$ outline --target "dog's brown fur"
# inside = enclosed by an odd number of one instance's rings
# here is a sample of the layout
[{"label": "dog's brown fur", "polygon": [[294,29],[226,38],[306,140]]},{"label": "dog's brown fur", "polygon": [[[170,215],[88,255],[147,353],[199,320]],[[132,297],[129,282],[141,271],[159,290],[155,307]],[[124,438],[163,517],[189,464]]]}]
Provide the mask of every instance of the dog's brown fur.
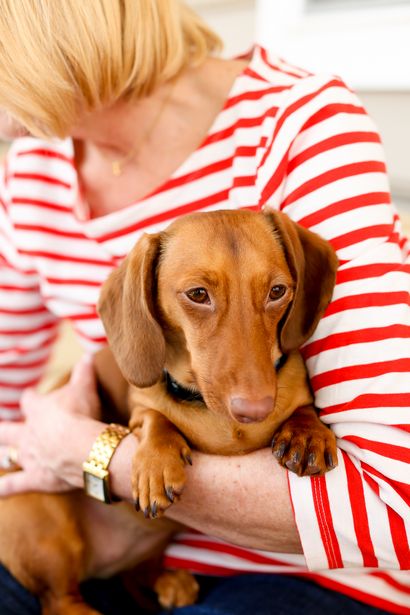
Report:
[{"label": "dog's brown fur", "polygon": [[[140,442],[134,462],[132,481],[134,498],[147,516],[157,517],[181,494],[185,479],[185,464],[190,461],[190,446],[206,453],[241,454],[269,445],[275,433],[274,454],[282,464],[301,475],[324,473],[336,464],[335,437],[319,420],[314,408],[303,363],[297,349],[310,337],[331,297],[337,261],[328,243],[289,220],[283,213],[217,212],[187,216],[176,221],[164,233],[144,235],[121,266],[113,273],[103,287],[99,308],[115,360],[129,385],[130,425]],[[94,613],[79,597],[78,582],[93,573],[93,550],[98,542],[83,511],[90,510],[93,518],[102,505],[91,503],[83,494],[64,496],[31,495],[9,498],[0,504],[0,558],[26,587],[41,597],[44,612],[56,615]],[[100,513],[104,523],[110,523],[109,515],[128,521],[130,542],[159,530],[158,539],[147,540],[147,551],[159,550],[176,526],[157,526],[163,519],[150,524],[123,504]],[[205,403],[177,401],[168,393],[163,374],[164,367],[182,386],[201,392]],[[97,372],[109,373],[109,395],[120,408],[127,386],[120,378],[112,379],[112,366],[107,370],[107,351],[97,359]],[[194,289],[205,289],[210,302],[197,303]],[[119,567],[135,564],[136,555],[127,553],[128,557],[119,558]],[[274,363],[284,352],[288,359],[276,374]],[[47,546],[46,556],[40,555],[39,541]]]}]

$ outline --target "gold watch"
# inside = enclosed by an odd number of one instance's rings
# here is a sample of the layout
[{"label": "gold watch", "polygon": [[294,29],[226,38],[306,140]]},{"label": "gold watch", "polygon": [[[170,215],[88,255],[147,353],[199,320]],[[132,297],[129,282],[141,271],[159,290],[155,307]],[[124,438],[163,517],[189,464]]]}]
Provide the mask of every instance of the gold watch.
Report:
[{"label": "gold watch", "polygon": [[94,442],[87,459],[83,464],[84,490],[88,495],[106,503],[111,503],[116,500],[111,495],[108,466],[117,447],[123,438],[130,433],[130,430],[124,426],[112,423],[107,426]]}]

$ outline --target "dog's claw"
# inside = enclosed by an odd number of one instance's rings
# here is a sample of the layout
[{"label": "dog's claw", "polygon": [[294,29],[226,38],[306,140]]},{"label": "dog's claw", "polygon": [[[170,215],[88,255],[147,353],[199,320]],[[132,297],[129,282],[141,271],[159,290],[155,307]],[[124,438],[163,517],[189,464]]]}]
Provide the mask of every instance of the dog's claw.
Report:
[{"label": "dog's claw", "polygon": [[296,472],[301,459],[301,455],[300,451],[295,451],[291,459],[285,462],[286,467],[292,471]]},{"label": "dog's claw", "polygon": [[166,494],[166,495],[169,501],[172,503],[174,502],[174,492],[172,487],[170,485],[168,488],[167,486],[165,490]]},{"label": "dog's claw", "polygon": [[332,453],[328,451],[326,451],[325,454],[325,460],[327,467],[332,468],[336,467],[335,466],[335,462],[334,464]]},{"label": "dog's claw", "polygon": [[192,466],[193,462],[192,463],[192,458],[190,454],[188,454],[184,456],[184,461],[188,463],[188,464]]},{"label": "dog's claw", "polygon": [[148,505],[144,510],[143,513],[145,518],[149,518],[150,514],[150,509]]},{"label": "dog's claw", "polygon": [[320,467],[317,465],[316,460],[316,454],[312,452],[308,456],[308,462],[307,460],[308,470],[309,474],[315,474],[320,472]]},{"label": "dog's claw", "polygon": [[135,501],[134,505],[135,507],[135,509],[138,513],[141,510],[139,500],[139,499],[138,497]]},{"label": "dog's claw", "polygon": [[283,456],[285,452],[287,445],[287,443],[285,442],[281,442],[278,448],[274,451],[273,452],[274,456],[278,459],[282,459]]},{"label": "dog's claw", "polygon": [[158,507],[157,503],[155,500],[151,507],[151,516],[152,518],[156,518],[157,517]]}]

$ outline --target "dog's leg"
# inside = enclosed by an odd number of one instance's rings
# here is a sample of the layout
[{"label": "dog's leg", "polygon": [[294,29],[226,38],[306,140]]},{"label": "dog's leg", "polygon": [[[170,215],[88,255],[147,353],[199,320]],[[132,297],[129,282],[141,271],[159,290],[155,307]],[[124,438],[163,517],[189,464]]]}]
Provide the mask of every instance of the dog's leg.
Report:
[{"label": "dog's leg", "polygon": [[274,455],[283,466],[301,476],[321,475],[337,466],[337,452],[335,435],[328,427],[321,422],[313,405],[308,405],[296,409],[293,413],[277,430],[272,441],[272,450]]},{"label": "dog's leg", "polygon": [[157,518],[181,495],[185,482],[185,464],[192,464],[191,451],[185,439],[175,426],[158,411],[139,407],[133,408],[130,423],[130,427],[139,442],[138,448],[133,460],[132,482],[133,494],[136,508],[143,511],[146,517]]}]

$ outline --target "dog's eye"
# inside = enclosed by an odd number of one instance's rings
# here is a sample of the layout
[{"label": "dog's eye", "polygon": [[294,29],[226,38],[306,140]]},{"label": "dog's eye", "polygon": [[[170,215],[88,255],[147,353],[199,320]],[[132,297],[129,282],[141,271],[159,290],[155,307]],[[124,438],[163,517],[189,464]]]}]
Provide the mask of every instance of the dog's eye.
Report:
[{"label": "dog's eye", "polygon": [[269,294],[269,300],[274,301],[275,301],[281,298],[285,294],[287,289],[285,285],[281,284],[279,284],[272,287]]},{"label": "dog's eye", "polygon": [[196,303],[205,304],[210,303],[209,295],[208,294],[205,288],[195,288],[186,292],[187,297],[192,301]]}]

